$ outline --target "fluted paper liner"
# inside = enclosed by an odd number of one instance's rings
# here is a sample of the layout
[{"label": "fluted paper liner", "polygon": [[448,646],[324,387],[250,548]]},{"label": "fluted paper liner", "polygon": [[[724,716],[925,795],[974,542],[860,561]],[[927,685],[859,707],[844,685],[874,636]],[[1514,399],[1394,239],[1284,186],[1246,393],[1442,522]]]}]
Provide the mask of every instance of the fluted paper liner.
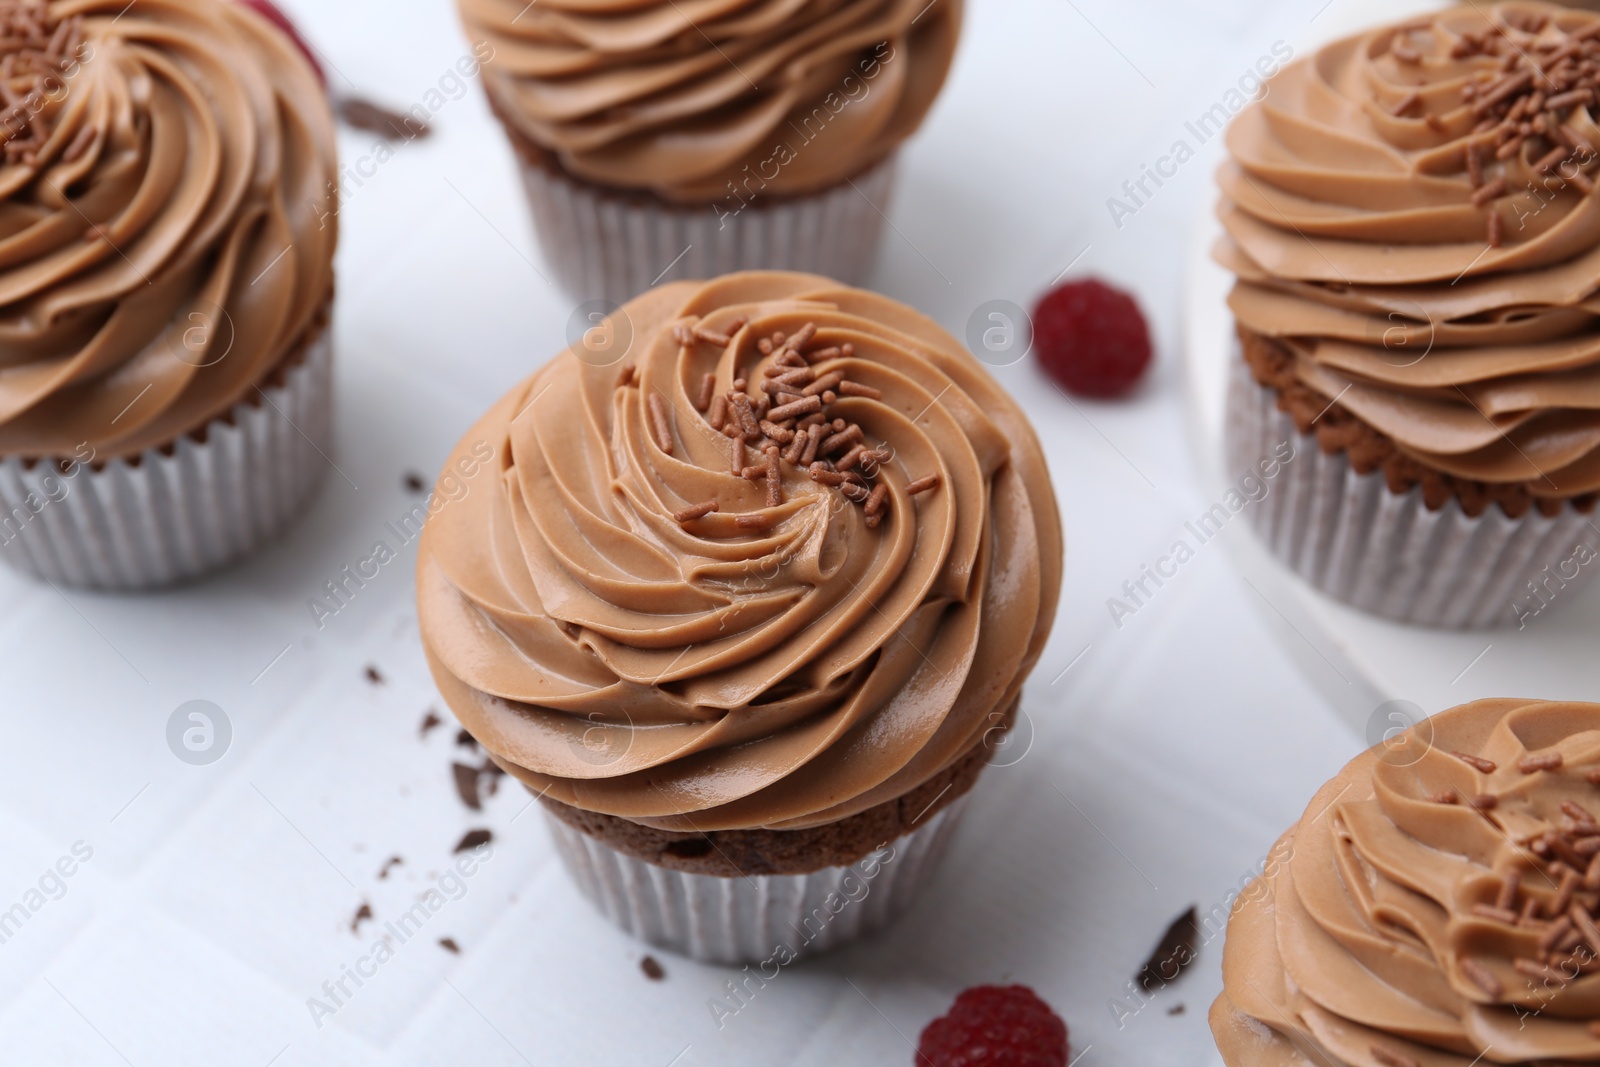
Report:
[{"label": "fluted paper liner", "polygon": [[1276,408],[1277,392],[1256,382],[1243,359],[1235,354],[1224,443],[1230,471],[1252,469],[1279,444],[1293,443],[1295,459],[1285,464],[1269,495],[1249,509],[1252,527],[1277,558],[1317,589],[1358,609],[1405,623],[1453,629],[1477,629],[1523,626],[1572,595],[1571,586],[1585,575],[1573,558],[1600,545],[1600,532],[1590,517],[1569,506],[1552,519],[1533,509],[1515,520],[1493,505],[1476,518],[1466,515],[1454,497],[1441,510],[1428,510],[1418,486],[1401,495],[1390,490],[1381,471],[1357,474],[1344,453],[1324,454],[1314,434],[1300,434],[1292,417]]},{"label": "fluted paper liner", "polygon": [[927,819],[923,825],[849,866],[834,866],[803,874],[730,877],[674,871],[634,858],[547,813],[546,819],[565,865],[585,896],[616,925],[650,944],[701,961],[728,964],[780,962],[833,950],[880,930],[902,915],[935,869],[971,796],[966,793]]},{"label": "fluted paper liner", "polygon": [[665,279],[711,278],[742,270],[789,270],[823,275],[849,285],[863,284],[874,262],[893,185],[894,154],[851,182],[805,197],[752,202],[736,213],[719,214],[712,205],[676,206],[579,182],[519,158],[519,165],[545,256],[561,284],[576,297],[622,303]]},{"label": "fluted paper liner", "polygon": [[187,435],[171,446],[93,467],[79,465],[66,475],[53,463],[0,460],[0,561],[60,585],[113,590],[158,587],[194,578],[245,556],[281,531],[305,506],[329,468],[332,399],[331,327],[312,343],[282,381],[206,427],[203,442]]}]

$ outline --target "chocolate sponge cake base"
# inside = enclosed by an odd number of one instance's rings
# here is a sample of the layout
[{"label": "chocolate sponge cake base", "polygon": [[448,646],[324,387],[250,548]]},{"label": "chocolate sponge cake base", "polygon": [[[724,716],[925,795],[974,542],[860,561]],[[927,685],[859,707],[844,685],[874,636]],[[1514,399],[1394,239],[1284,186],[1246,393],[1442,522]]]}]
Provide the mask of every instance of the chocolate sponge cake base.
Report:
[{"label": "chocolate sponge cake base", "polygon": [[1420,485],[1427,508],[1436,512],[1452,498],[1458,499],[1466,516],[1480,516],[1492,505],[1498,505],[1509,518],[1519,518],[1535,508],[1550,518],[1559,514],[1569,503],[1583,514],[1593,510],[1600,494],[1591,493],[1566,497],[1533,494],[1533,482],[1487,483],[1460,478],[1428,466],[1402,452],[1393,440],[1335,401],[1331,406],[1326,398],[1300,381],[1294,370],[1294,353],[1280,340],[1240,327],[1238,333],[1244,357],[1257,383],[1276,392],[1278,409],[1290,415],[1302,434],[1315,433],[1321,451],[1329,456],[1344,452],[1358,475],[1381,470],[1390,491],[1402,495]]},{"label": "chocolate sponge cake base", "polygon": [[749,829],[687,833],[658,830],[619,817],[587,811],[541,796],[541,802],[552,816],[627,855],[658,866],[687,873],[727,877],[796,874],[849,865],[923,825],[932,816],[969,791],[993,753],[991,747],[981,740],[961,759],[934,778],[906,794],[838,822],[800,830]]}]

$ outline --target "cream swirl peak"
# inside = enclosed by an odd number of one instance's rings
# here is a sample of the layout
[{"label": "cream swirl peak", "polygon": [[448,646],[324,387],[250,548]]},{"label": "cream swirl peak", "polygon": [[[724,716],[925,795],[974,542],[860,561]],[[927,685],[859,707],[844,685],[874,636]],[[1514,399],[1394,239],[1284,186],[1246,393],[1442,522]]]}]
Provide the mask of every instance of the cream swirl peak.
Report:
[{"label": "cream swirl peak", "polygon": [[733,194],[800,195],[841,183],[883,159],[920,125],[946,77],[960,27],[964,0],[641,0],[459,0],[468,35],[495,47],[484,73],[486,89],[505,121],[532,143],[554,154],[569,173],[601,185],[651,191],[669,200],[708,203]]},{"label": "cream swirl peak", "polygon": [[247,400],[322,323],[333,285],[335,148],[331,114],[315,75],[284,35],[242,4],[213,0],[24,0],[0,6],[3,165],[0,169],[0,456],[49,457],[80,455],[87,444],[100,459],[132,455],[196,430]]},{"label": "cream swirl peak", "polygon": [[1531,496],[1557,502],[1600,491],[1600,202],[1593,193],[1600,141],[1600,16],[1543,3],[1507,2],[1458,7],[1342,40],[1287,68],[1229,130],[1230,161],[1219,171],[1225,237],[1218,258],[1240,277],[1231,304],[1242,329],[1283,344],[1304,387],[1357,416],[1424,468],[1483,485],[1524,485]]},{"label": "cream swirl peak", "polygon": [[563,803],[666,830],[801,828],[836,821],[904,795],[952,766],[1010,718],[1053,620],[1063,564],[1059,520],[1042,453],[1023,413],[978,363],[936,324],[892,300],[805,274],[753,273],[659,287],[614,315],[618,336],[632,335],[631,363],[600,365],[582,349],[568,350],[509,394],[465,437],[447,468],[466,488],[426,526],[417,567],[423,644],[442,692],[459,719],[501,764],[537,791]]},{"label": "cream swirl peak", "polygon": [[1212,1026],[1229,1067],[1300,1064],[1360,1067],[1468,1067],[1473,1063],[1530,1064],[1600,1062],[1600,781],[1600,705],[1500,699],[1480,701],[1445,712],[1359,757],[1322,789],[1280,847],[1292,857],[1239,898],[1229,925],[1224,964],[1225,991],[1212,1010]]}]

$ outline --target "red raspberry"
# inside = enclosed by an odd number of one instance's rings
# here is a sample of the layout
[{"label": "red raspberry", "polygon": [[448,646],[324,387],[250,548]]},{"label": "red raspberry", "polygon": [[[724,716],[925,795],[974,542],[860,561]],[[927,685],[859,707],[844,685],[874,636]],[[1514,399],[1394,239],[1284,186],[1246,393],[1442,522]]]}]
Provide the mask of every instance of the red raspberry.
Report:
[{"label": "red raspberry", "polygon": [[1129,392],[1140,380],[1153,358],[1147,322],[1133,297],[1096,279],[1064,283],[1043,296],[1033,314],[1034,349],[1045,371],[1069,392],[1093,398],[1114,398]]},{"label": "red raspberry", "polygon": [[916,1062],[918,1067],[1066,1067],[1068,1060],[1068,1029],[1062,1020],[1028,986],[977,986],[960,994],[948,1014],[932,1021],[921,1033]]},{"label": "red raspberry", "polygon": [[307,58],[320,81],[326,86],[326,78],[320,63],[307,42],[301,35],[289,18],[270,0],[239,0],[243,5],[250,8],[267,19],[284,32]]}]

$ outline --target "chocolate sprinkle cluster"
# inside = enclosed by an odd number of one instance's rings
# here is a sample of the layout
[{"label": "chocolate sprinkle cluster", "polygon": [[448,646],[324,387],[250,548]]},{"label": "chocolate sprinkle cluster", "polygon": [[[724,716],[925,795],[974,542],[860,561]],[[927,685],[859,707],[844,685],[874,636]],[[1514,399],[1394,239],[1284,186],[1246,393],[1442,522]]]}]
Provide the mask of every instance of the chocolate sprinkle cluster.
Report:
[{"label": "chocolate sprinkle cluster", "polygon": [[[0,142],[4,147],[6,164],[34,165],[51,132],[44,114],[47,99],[57,96],[66,88],[61,76],[76,64],[83,44],[82,17],[77,15],[65,20],[53,18],[44,0],[0,0],[0,100],[6,109],[0,116]],[[67,163],[78,159],[91,143],[95,132],[87,125],[62,156]]]},{"label": "chocolate sprinkle cluster", "polygon": [[[888,514],[889,486],[875,480],[879,468],[894,456],[888,446],[869,444],[859,424],[834,415],[830,410],[843,396],[882,400],[880,390],[848,380],[841,369],[820,371],[819,367],[833,360],[853,358],[853,344],[825,345],[816,342],[817,325],[808,322],[791,336],[779,330],[757,340],[755,347],[766,365],[754,392],[743,371],[736,371],[731,390],[718,394],[715,374],[705,373],[694,403],[712,429],[730,438],[730,472],[766,484],[768,510],[783,505],[783,464],[805,471],[812,481],[836,489],[845,499],[863,509],[867,528],[877,528]],[[682,361],[703,343],[726,348],[748,323],[738,318],[728,324],[727,333],[681,323],[673,328]],[[646,400],[652,435],[664,452],[671,454],[674,444],[664,402],[654,393]],[[674,518],[685,525],[720,510],[717,501],[707,501],[678,511]],[[767,529],[778,520],[770,511],[737,515],[737,527],[753,530]],[[905,488],[913,496],[940,485],[937,473],[914,480]],[[620,385],[632,384],[633,367],[624,368]]]},{"label": "chocolate sprinkle cluster", "polygon": [[[1561,819],[1518,843],[1520,852],[1531,862],[1529,872],[1513,869],[1502,878],[1495,901],[1474,904],[1473,916],[1538,934],[1537,955],[1512,960],[1517,972],[1556,991],[1580,977],[1600,970],[1600,821],[1582,805],[1570,800],[1561,803]],[[1466,957],[1460,961],[1461,972],[1491,999],[1500,1001],[1507,993],[1499,978],[1480,962]],[[1521,774],[1560,773],[1564,759],[1558,752],[1525,757],[1517,766]],[[1463,753],[1451,753],[1482,775],[1493,774],[1498,768],[1496,762]],[[1499,797],[1485,792],[1466,802],[1484,814],[1499,807]],[[1463,802],[1454,790],[1427,798],[1443,805]],[[1410,1067],[1409,1063],[1398,1063],[1393,1049],[1378,1058],[1392,1067]],[[1600,770],[1589,770],[1583,775],[1590,784],[1600,784]],[[1600,1037],[1600,1022],[1590,1025]]]},{"label": "chocolate sprinkle cluster", "polygon": [[[1506,161],[1521,153],[1535,173],[1557,176],[1587,196],[1594,191],[1594,182],[1584,171],[1600,160],[1593,143],[1573,129],[1568,120],[1576,109],[1593,105],[1600,94],[1600,20],[1574,32],[1545,36],[1550,23],[1545,15],[1527,15],[1504,26],[1492,24],[1479,33],[1465,33],[1450,50],[1453,60],[1479,56],[1500,57],[1499,71],[1484,71],[1462,87],[1463,102],[1479,120],[1465,144],[1465,167],[1473,188],[1472,203],[1480,209],[1511,193],[1506,177],[1487,178],[1484,168],[1491,160]],[[1487,243],[1498,248],[1503,240],[1502,219],[1491,207],[1487,224]],[[1418,62],[1421,58],[1403,44],[1404,33],[1390,51],[1400,62]],[[1420,94],[1411,92],[1393,108],[1401,116],[1420,101]],[[1431,114],[1425,121],[1434,129],[1443,130],[1443,122]]]}]

